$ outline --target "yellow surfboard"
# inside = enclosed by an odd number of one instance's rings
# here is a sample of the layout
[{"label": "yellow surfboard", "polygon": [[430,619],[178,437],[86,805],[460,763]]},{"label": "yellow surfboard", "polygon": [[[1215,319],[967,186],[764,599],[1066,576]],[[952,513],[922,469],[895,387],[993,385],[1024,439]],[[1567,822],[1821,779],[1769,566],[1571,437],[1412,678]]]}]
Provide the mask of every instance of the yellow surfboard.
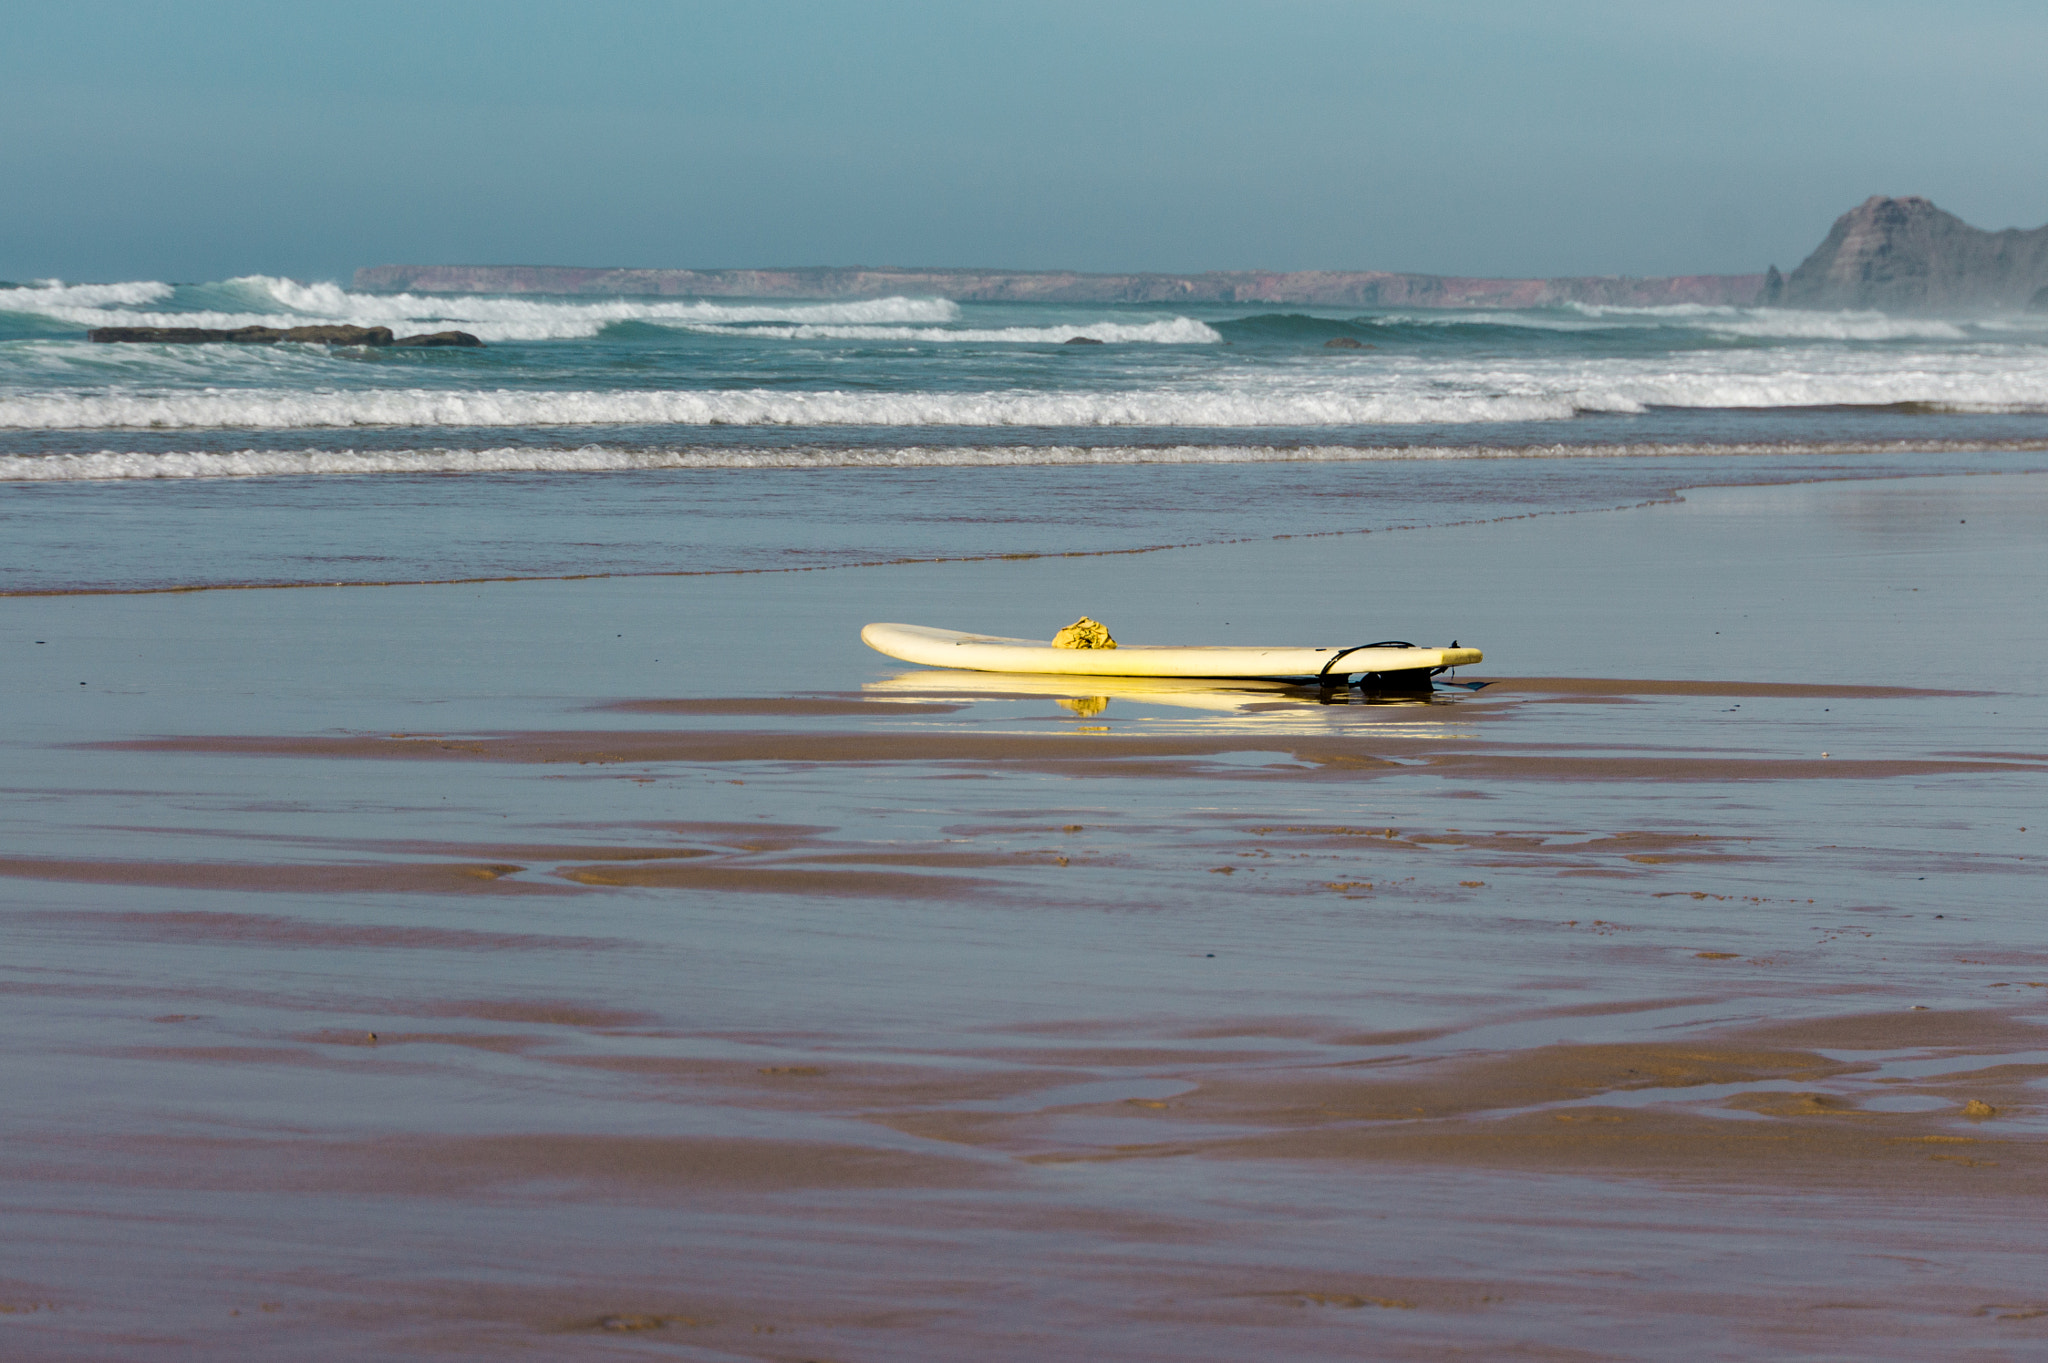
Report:
[{"label": "yellow surfboard", "polygon": [[1057,648],[1045,641],[985,635],[897,623],[870,623],[862,629],[863,642],[889,657],[929,666],[978,671],[1095,676],[1209,678],[1317,678],[1338,682],[1353,674],[1422,673],[1481,662],[1483,653],[1471,648],[1428,648],[1383,644],[1355,647],[1155,646],[1122,644],[1113,648]]}]

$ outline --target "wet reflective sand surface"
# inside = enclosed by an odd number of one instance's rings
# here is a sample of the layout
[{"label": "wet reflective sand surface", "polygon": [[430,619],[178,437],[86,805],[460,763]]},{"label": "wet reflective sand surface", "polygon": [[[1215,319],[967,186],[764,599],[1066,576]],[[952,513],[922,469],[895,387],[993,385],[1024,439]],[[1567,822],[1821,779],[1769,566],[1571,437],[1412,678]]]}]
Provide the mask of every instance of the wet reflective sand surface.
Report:
[{"label": "wet reflective sand surface", "polygon": [[[2048,475],[2005,475],[1695,491],[1677,505],[1315,541],[1266,541],[1125,557],[903,565],[774,576],[27,599],[0,602],[10,725],[0,888],[6,1006],[4,1349],[76,1358],[672,1357],[686,1359],[2025,1357],[2047,1347],[2048,938],[2043,929]],[[859,624],[886,618],[1036,637],[1086,611],[1136,641],[1276,642],[1335,634],[1477,644],[1488,658],[1422,704],[1265,685],[1054,681],[905,669],[860,647]]]}]

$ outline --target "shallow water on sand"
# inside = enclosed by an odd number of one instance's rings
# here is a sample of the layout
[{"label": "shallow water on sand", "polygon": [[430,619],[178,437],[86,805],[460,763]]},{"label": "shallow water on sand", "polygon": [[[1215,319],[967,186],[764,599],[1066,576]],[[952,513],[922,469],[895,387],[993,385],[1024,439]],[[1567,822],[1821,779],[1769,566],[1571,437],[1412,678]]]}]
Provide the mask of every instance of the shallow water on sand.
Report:
[{"label": "shallow water on sand", "polygon": [[[140,590],[261,583],[421,582],[503,577],[786,571],[906,560],[1102,553],[1274,537],[1320,536],[1619,507],[1672,497],[1680,486],[2043,470],[2043,442],[1991,449],[1948,442],[1730,446],[1724,440],[1673,453],[1673,445],[1514,445],[1485,452],[1453,447],[1365,450],[1274,446],[1070,448],[1078,464],[1005,466],[692,468],[588,473],[528,472],[9,483],[0,477],[0,592]],[[1550,441],[1548,432],[1488,430],[1493,439]],[[1211,459],[1215,462],[1087,463],[1118,455],[1144,460]],[[1331,570],[1343,569],[1349,542],[1328,544]]]},{"label": "shallow water on sand", "polygon": [[[2048,476],[2012,475],[1699,490],[1672,505],[1308,542],[1266,540],[1128,557],[897,565],[793,575],[8,600],[5,916],[10,1243],[0,1331],[64,1357],[608,1355],[630,1340],[682,1358],[1441,1357],[1447,1352],[1721,1356],[2008,1357],[2039,1347],[2048,954],[2040,930],[2048,645],[2030,624],[2048,573]],[[905,669],[860,647],[858,624],[888,618],[1039,636],[1086,610],[1130,640],[1461,639],[1489,656],[1429,705],[1332,704],[1286,689],[1027,684]]]}]

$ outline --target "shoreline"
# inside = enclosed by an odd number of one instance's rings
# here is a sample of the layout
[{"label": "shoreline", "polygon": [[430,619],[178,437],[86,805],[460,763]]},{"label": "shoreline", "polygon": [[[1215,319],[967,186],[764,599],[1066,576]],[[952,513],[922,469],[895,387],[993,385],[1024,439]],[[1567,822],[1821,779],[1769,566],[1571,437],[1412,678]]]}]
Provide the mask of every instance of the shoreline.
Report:
[{"label": "shoreline", "polygon": [[1789,477],[1673,485],[1667,493],[1616,505],[1532,509],[1493,517],[1372,527],[1078,550],[1011,551],[983,554],[902,556],[840,562],[769,567],[727,567],[548,574],[509,574],[454,577],[168,584],[151,586],[0,589],[0,599],[138,596],[314,589],[388,588],[612,580],[769,576],[924,565],[1128,557],[1274,541],[1350,538],[1508,523],[1527,519],[1623,512],[1685,502],[1687,493],[1710,488],[1783,487],[1837,483],[2020,475],[2048,472],[2048,464],[2038,469],[1952,469],[1917,471],[1833,472],[1825,476],[1803,471]]}]

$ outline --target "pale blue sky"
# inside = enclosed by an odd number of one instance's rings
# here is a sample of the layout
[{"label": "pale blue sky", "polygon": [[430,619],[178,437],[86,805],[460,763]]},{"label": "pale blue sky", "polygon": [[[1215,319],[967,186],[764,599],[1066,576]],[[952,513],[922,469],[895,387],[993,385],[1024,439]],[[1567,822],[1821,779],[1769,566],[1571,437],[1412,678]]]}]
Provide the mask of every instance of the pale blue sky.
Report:
[{"label": "pale blue sky", "polygon": [[0,31],[0,278],[200,280],[257,272],[332,279],[375,262],[491,262],[697,266],[879,263],[1121,269],[1374,268],[1480,274],[1729,272],[1797,264],[1836,215],[1872,193],[1920,193],[1985,228],[2048,222],[2048,4],[1816,0],[1696,3],[1206,3],[640,3],[629,0],[354,0],[322,4],[71,1],[12,5]]}]

